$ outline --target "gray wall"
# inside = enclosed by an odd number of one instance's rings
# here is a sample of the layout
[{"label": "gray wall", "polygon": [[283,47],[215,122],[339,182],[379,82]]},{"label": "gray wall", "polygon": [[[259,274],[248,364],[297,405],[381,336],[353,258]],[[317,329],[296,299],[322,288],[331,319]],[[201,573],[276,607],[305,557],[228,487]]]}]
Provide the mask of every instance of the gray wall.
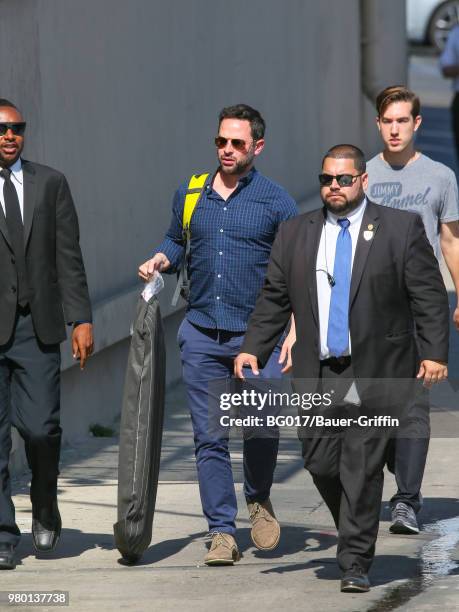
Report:
[{"label": "gray wall", "polygon": [[[71,365],[68,347],[64,346],[63,406],[68,435],[85,432],[88,420],[106,422],[119,410],[129,325],[139,288],[135,271],[162,237],[169,221],[170,204],[174,189],[191,173],[214,169],[216,160],[212,144],[218,111],[224,105],[244,101],[260,109],[267,120],[267,146],[257,167],[285,186],[304,208],[317,205],[317,174],[323,152],[336,142],[354,142],[373,155],[378,145],[373,108],[363,92],[362,73],[383,84],[406,81],[404,3],[399,0],[234,0],[230,3],[219,0],[63,0],[0,0],[0,95],[18,102],[28,121],[26,156],[66,172],[79,212],[82,246],[95,313],[97,352],[84,375]],[[162,302],[169,342],[169,381],[180,375],[173,337],[181,314],[171,317],[169,305],[173,282],[170,278]]]}]

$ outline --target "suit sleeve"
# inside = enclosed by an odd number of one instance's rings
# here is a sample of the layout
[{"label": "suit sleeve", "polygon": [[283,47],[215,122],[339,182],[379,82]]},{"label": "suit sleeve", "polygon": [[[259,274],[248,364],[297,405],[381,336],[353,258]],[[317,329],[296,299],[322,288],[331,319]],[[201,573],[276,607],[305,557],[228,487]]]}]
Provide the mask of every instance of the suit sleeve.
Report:
[{"label": "suit sleeve", "polygon": [[427,359],[447,362],[448,358],[449,338],[449,310],[448,297],[438,264],[426,235],[421,217],[413,214],[406,243],[405,266],[405,281],[409,296],[411,309],[415,321],[420,355],[421,360]]},{"label": "suit sleeve", "polygon": [[255,308],[249,320],[241,351],[254,355],[258,358],[260,368],[264,367],[287,324],[292,312],[282,263],[284,224],[281,224],[272,248],[264,284],[256,302]]},{"label": "suit sleeve", "polygon": [[92,322],[92,317],[86,276],[79,241],[79,229],[78,220],[67,179],[61,175],[56,205],[56,264],[59,288],[64,310],[65,319],[67,323],[82,321]]}]

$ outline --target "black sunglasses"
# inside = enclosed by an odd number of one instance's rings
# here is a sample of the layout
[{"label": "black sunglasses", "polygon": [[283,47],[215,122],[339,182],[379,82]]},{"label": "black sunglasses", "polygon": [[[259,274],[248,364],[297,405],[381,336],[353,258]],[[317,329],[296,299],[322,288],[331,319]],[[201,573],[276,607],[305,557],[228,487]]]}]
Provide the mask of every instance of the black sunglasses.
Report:
[{"label": "black sunglasses", "polygon": [[247,144],[245,140],[236,138],[230,138],[230,139],[220,136],[216,136],[214,142],[218,149],[222,148],[226,146],[229,141],[235,150],[244,150]]},{"label": "black sunglasses", "polygon": [[14,135],[22,136],[24,134],[26,126],[26,122],[0,122],[0,136],[4,136],[7,132],[10,128]]},{"label": "black sunglasses", "polygon": [[355,179],[363,174],[354,175],[348,174],[332,175],[323,173],[324,174],[319,174],[319,181],[321,186],[330,186],[335,178],[340,187],[348,187],[352,185]]}]

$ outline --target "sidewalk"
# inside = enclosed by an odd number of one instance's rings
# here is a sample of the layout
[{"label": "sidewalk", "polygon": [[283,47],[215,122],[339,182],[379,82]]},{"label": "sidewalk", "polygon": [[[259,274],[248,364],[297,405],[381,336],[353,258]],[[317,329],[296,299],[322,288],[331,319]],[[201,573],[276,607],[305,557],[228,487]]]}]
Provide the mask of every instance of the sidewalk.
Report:
[{"label": "sidewalk", "polygon": [[[178,385],[168,396],[161,470],[152,544],[139,565],[130,567],[120,565],[118,551],[113,548],[112,526],[116,519],[117,444],[115,438],[89,438],[76,448],[64,450],[59,502],[64,525],[61,541],[55,553],[48,557],[37,558],[32,547],[30,506],[25,483],[17,483],[15,500],[18,522],[24,535],[18,551],[22,561],[15,571],[2,573],[2,590],[69,590],[71,610],[146,610],[226,611],[247,607],[267,610],[305,610],[326,611],[389,610],[395,608],[377,602],[393,597],[400,605],[421,588],[419,551],[436,539],[431,527],[418,536],[406,537],[389,535],[387,501],[394,490],[393,476],[387,476],[376,560],[371,573],[373,588],[369,594],[352,595],[339,593],[339,572],[335,562],[336,536],[332,521],[309,476],[302,468],[295,431],[284,430],[272,499],[282,526],[281,544],[275,552],[261,553],[254,548],[250,540],[248,516],[241,494],[241,445],[235,440],[233,456],[240,512],[237,539],[244,558],[234,567],[208,568],[202,564],[205,548],[206,525],[202,517],[195,472],[190,422],[184,406],[183,389]],[[456,495],[459,466],[452,458],[457,456],[457,439],[432,439],[429,463],[424,485],[425,508],[421,519],[425,524],[459,515]],[[455,609],[451,601],[446,609]]]}]

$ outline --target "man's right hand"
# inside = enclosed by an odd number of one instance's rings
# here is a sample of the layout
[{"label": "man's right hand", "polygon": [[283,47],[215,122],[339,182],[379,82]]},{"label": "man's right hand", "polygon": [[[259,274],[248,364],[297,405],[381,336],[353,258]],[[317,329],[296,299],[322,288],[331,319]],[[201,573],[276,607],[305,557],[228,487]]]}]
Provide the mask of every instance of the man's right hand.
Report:
[{"label": "man's right hand", "polygon": [[245,379],[243,373],[243,367],[248,366],[251,368],[254,375],[258,375],[259,373],[257,356],[246,353],[240,353],[234,361],[234,376],[240,379]]},{"label": "man's right hand", "polygon": [[167,270],[170,266],[170,262],[166,255],[162,253],[157,253],[155,256],[141,265],[138,270],[138,275],[143,281],[148,282],[151,280],[155,271],[161,272]]}]

